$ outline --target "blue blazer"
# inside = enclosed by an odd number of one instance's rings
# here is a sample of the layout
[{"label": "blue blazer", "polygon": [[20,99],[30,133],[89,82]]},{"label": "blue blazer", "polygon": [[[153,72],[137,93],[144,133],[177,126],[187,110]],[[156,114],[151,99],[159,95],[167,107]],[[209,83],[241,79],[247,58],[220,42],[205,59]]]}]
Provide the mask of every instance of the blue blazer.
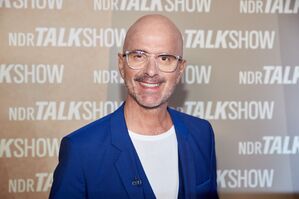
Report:
[{"label": "blue blazer", "polygon": [[[52,199],[140,199],[154,199],[155,196],[143,169],[140,161],[129,136],[124,116],[124,104],[118,110],[68,135],[62,139],[59,154],[59,163],[54,172],[53,183],[49,198]],[[216,173],[216,165],[214,135],[211,125],[207,121],[167,108],[172,120],[175,128],[178,144],[179,166],[179,199],[193,199],[197,198],[210,199],[218,198],[217,192]]]}]

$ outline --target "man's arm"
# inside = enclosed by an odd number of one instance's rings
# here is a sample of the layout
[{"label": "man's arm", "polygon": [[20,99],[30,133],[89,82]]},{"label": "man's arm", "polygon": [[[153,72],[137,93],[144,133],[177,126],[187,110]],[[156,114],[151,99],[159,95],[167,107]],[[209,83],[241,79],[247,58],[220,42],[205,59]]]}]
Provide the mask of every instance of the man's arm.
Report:
[{"label": "man's arm", "polygon": [[82,157],[78,153],[82,152],[74,146],[69,138],[64,137],[61,142],[59,154],[59,161],[58,165],[55,170],[53,177],[53,182],[50,194],[49,199],[65,199],[69,198],[76,199],[84,199],[86,194],[85,190],[85,186],[82,168],[81,165],[82,161]]},{"label": "man's arm", "polygon": [[211,158],[210,162],[211,168],[210,176],[211,182],[211,190],[209,195],[209,199],[218,199],[217,184],[217,168],[216,157],[215,146],[215,142],[214,133],[211,125],[210,124],[211,141]]}]

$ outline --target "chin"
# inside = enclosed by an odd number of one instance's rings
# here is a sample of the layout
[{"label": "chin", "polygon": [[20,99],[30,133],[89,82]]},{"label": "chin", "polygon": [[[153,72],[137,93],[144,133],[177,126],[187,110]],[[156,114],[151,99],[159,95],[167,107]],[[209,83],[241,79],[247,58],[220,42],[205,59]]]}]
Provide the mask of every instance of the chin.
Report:
[{"label": "chin", "polygon": [[141,104],[139,103],[143,108],[148,109],[155,109],[160,107],[162,105],[160,104]]},{"label": "chin", "polygon": [[155,101],[147,102],[143,100],[136,100],[138,104],[144,108],[151,109],[159,108],[161,106],[166,103],[165,101],[161,101],[157,100]]}]

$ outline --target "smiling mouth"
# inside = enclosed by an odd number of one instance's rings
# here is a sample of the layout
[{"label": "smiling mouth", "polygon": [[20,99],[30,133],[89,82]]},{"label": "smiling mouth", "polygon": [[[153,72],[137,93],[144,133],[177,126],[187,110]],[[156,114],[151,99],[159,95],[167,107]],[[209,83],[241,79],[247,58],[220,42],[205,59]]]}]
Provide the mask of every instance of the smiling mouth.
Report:
[{"label": "smiling mouth", "polygon": [[141,85],[145,87],[152,88],[160,86],[160,83],[150,83],[140,82]]}]

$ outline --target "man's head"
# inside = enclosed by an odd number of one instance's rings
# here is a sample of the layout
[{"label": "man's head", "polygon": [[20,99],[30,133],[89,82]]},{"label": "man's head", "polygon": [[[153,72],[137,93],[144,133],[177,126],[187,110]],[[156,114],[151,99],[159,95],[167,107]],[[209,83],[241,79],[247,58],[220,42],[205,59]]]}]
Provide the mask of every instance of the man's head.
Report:
[{"label": "man's head", "polygon": [[146,108],[155,108],[166,103],[173,92],[176,85],[179,81],[185,67],[185,62],[182,58],[183,54],[183,42],[181,33],[172,21],[170,21],[167,17],[159,15],[147,15],[137,20],[128,30],[124,43],[123,50],[123,54],[119,54],[119,69],[122,76],[128,89],[129,95],[127,100],[135,100],[140,105]]}]

